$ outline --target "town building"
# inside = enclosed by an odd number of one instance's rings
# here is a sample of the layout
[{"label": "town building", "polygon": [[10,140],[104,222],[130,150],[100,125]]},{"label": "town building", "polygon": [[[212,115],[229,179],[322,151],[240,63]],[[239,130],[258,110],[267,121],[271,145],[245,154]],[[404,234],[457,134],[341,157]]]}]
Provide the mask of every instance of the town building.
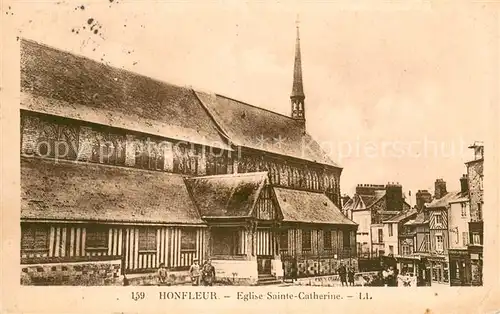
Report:
[{"label": "town building", "polygon": [[483,218],[484,190],[483,186],[484,176],[483,172],[484,168],[484,144],[481,142],[476,142],[468,148],[474,149],[474,159],[466,163],[467,171],[468,185],[470,208],[470,214],[471,218],[469,224],[468,258],[470,259],[471,271],[470,277],[472,286],[481,286],[483,283],[483,258],[484,224]]},{"label": "town building", "polygon": [[[421,209],[416,215],[415,219],[411,219],[404,224],[401,232],[399,235],[400,243],[408,246],[402,254],[401,263],[401,272],[409,272],[417,275],[417,286],[427,286],[431,284],[431,270],[426,257],[430,254],[430,242],[429,219],[429,213]],[[411,244],[413,244],[413,248],[411,250]]]},{"label": "town building", "polygon": [[468,194],[468,180],[467,175],[463,175],[460,179],[461,185],[461,193],[462,197],[450,202],[448,217],[449,215],[449,247],[448,251],[450,268],[450,286],[459,286],[470,285],[471,279],[468,275],[471,273],[467,247],[469,242],[469,235],[470,209]]},{"label": "town building", "polygon": [[406,210],[401,212],[401,213],[383,221],[384,245],[384,251],[386,256],[398,257],[404,255],[409,255],[413,253],[413,243],[406,241],[401,241],[400,236],[403,232],[404,224],[410,220],[415,218],[417,214],[417,210],[414,208]]},{"label": "town building", "polygon": [[341,262],[357,267],[356,252],[356,224],[341,213],[340,180],[342,168],[330,159],[306,130],[305,95],[303,90],[299,30],[297,34],[290,117],[223,96],[177,86],[109,66],[28,40],[21,40],[21,269],[25,282],[33,284],[102,284],[122,274],[150,273],[163,263],[170,271],[185,271],[195,259],[212,259],[218,279],[245,284],[253,284],[290,275],[293,264],[299,277],[334,274]]},{"label": "town building", "polygon": [[358,224],[357,239],[358,257],[363,258],[368,258],[384,256],[385,249],[384,238],[384,228],[383,221],[398,214],[405,210],[409,210],[410,206],[404,199],[402,191],[402,186],[398,183],[388,183],[387,185],[367,184],[358,184],[354,196],[346,202],[343,208],[344,213]]}]

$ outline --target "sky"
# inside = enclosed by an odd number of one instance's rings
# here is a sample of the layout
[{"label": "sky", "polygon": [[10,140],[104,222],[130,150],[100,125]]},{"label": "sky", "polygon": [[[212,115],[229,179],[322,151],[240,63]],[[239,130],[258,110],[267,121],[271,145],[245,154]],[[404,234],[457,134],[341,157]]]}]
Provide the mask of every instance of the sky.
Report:
[{"label": "sky", "polygon": [[485,140],[490,119],[496,112],[493,103],[493,93],[496,81],[494,21],[486,6],[440,6],[409,1],[405,5],[374,1],[330,2],[291,2],[195,1],[125,1],[93,0],[87,1],[19,1],[4,5],[3,14],[16,29],[15,36],[23,37],[171,83],[214,92],[284,114],[289,115],[293,68],[296,18],[299,14],[307,129],[331,157],[342,166],[341,193],[352,194],[357,183],[382,184],[399,181],[406,193],[420,189],[432,190],[435,178],[443,178],[448,184],[448,190],[459,189],[459,178],[466,170],[464,163],[474,157],[468,145],[477,140]]}]

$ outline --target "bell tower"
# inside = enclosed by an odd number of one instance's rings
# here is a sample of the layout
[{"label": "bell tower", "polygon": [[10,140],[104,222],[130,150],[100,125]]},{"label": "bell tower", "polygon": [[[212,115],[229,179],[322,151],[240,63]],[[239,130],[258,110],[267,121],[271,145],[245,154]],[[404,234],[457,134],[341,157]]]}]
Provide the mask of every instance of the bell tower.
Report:
[{"label": "bell tower", "polygon": [[296,34],[295,57],[293,79],[292,92],[290,97],[291,101],[291,117],[295,119],[305,121],[305,97],[303,89],[302,73],[301,60],[300,39],[299,26],[299,20],[297,16],[296,25]]}]

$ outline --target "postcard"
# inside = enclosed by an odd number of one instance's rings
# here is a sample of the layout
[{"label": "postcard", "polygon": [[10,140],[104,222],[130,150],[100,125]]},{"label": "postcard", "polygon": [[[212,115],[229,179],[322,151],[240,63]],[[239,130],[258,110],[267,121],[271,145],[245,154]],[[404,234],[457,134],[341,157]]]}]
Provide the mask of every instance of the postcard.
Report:
[{"label": "postcard", "polygon": [[50,1],[2,1],[2,116],[2,306],[4,313],[143,312],[254,312],[465,313],[500,313],[498,238],[498,154],[499,16],[494,3],[419,1],[292,2],[228,1],[134,1],[130,0]]}]

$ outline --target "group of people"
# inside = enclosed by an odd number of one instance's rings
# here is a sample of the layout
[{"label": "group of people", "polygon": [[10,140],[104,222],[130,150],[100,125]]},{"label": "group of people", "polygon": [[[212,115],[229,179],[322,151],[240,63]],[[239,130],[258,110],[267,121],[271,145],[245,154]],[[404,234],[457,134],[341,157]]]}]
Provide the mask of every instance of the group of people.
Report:
[{"label": "group of people", "polygon": [[[189,269],[189,275],[193,286],[197,286],[201,285],[208,286],[212,286],[215,280],[215,267],[211,264],[211,260],[206,260],[203,265],[199,265],[198,259],[194,259],[193,263]],[[163,262],[159,267],[158,272],[158,278],[159,284],[168,284],[167,270]]]},{"label": "group of people", "polygon": [[193,263],[189,269],[189,273],[191,280],[193,286],[197,286],[201,285],[206,286],[212,286],[215,280],[215,267],[211,263],[210,259],[206,260],[200,267],[198,259],[194,259]]},{"label": "group of people", "polygon": [[398,284],[398,279],[399,271],[398,269],[391,266],[389,267],[386,267],[382,272],[382,277],[384,284],[384,286],[397,286]]},{"label": "group of people", "polygon": [[338,270],[342,286],[354,286],[354,283],[355,271],[353,267],[346,267],[342,262]]}]

